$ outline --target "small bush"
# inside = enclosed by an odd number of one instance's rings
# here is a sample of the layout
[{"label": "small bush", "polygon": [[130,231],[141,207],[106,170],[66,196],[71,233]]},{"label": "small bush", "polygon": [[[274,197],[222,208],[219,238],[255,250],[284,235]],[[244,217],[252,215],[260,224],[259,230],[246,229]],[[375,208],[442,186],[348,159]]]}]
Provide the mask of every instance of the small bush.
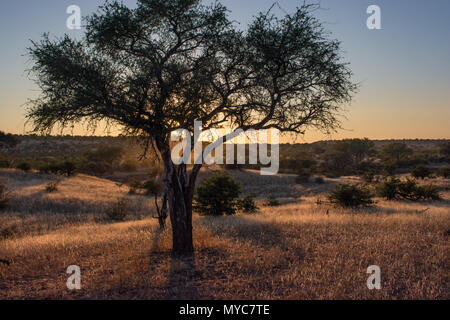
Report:
[{"label": "small bush", "polygon": [[68,176],[69,177],[74,175],[76,170],[76,167],[74,163],[70,161],[65,161],[60,164],[60,173]]},{"label": "small bush", "polygon": [[0,168],[9,168],[11,164],[10,165],[10,160],[4,155],[0,153]]},{"label": "small bush", "polygon": [[374,182],[375,176],[375,171],[371,169],[364,173],[364,175],[362,177],[363,181],[367,183],[371,183]]},{"label": "small bush", "polygon": [[416,181],[409,179],[405,181],[401,181],[396,178],[389,178],[380,184],[377,188],[378,195],[388,200],[404,199],[412,201],[427,201],[440,200],[441,198],[439,191],[437,187],[432,185],[423,186],[419,186]]},{"label": "small bush", "polygon": [[255,196],[253,195],[249,195],[237,201],[237,208],[243,212],[246,213],[253,213],[257,211],[259,209],[258,208],[254,200]]},{"label": "small bush", "polygon": [[130,180],[132,181],[128,182],[129,190],[129,194],[137,194],[139,190],[143,189],[143,183],[141,181],[137,180]]},{"label": "small bush", "polygon": [[377,187],[377,195],[388,200],[392,200],[397,199],[400,197],[399,191],[401,183],[402,182],[398,179],[394,177],[388,177],[387,179],[380,183]]},{"label": "small bush", "polygon": [[442,177],[447,179],[450,178],[450,167],[445,167],[447,168],[441,168],[439,172],[439,175]]},{"label": "small bush", "polygon": [[328,198],[330,202],[336,205],[344,207],[351,207],[353,208],[363,206],[370,206],[374,204],[371,192],[367,189],[363,187],[352,185],[342,184],[337,186],[335,190],[331,192]]},{"label": "small bush", "polygon": [[124,221],[127,216],[128,216],[129,210],[129,202],[127,199],[121,198],[123,199],[119,199],[116,203],[106,210],[106,213],[109,218],[114,221]]},{"label": "small bush", "polygon": [[29,172],[31,169],[31,165],[27,162],[19,162],[21,163],[17,164],[16,168],[25,172]]},{"label": "small bush", "polygon": [[155,179],[149,179],[141,184],[142,189],[144,189],[145,190],[147,195],[155,195],[155,196],[159,195],[162,191],[162,185]]},{"label": "small bush", "polygon": [[305,168],[300,170],[299,171],[296,178],[296,182],[300,184],[303,183],[308,183],[311,177],[311,171],[308,169]]},{"label": "small bush", "polygon": [[224,214],[227,215],[231,215],[236,212],[237,204],[237,199],[241,191],[241,186],[237,183],[226,173],[219,173],[202,181],[197,188],[194,198],[194,209],[199,213],[203,215],[207,215],[220,216]]},{"label": "small bush", "polygon": [[46,192],[51,193],[56,192],[58,189],[58,182],[56,181],[51,181],[53,182],[49,182],[46,186]]},{"label": "small bush", "polygon": [[10,239],[18,237],[21,234],[17,225],[12,225],[12,226],[5,228],[4,229],[0,231],[0,238],[5,239]]},{"label": "small bush", "polygon": [[279,200],[274,197],[269,197],[271,198],[268,198],[266,202],[264,204],[265,206],[272,207],[280,206],[280,204]]},{"label": "small bush", "polygon": [[411,175],[415,178],[422,179],[426,179],[424,178],[430,177],[431,173],[430,169],[422,165],[418,165],[420,166],[416,166],[411,172]]},{"label": "small bush", "polygon": [[133,159],[126,159],[120,164],[120,168],[118,168],[122,171],[129,172],[133,172],[137,171],[139,167],[139,163],[137,160]]},{"label": "small bush", "polygon": [[11,195],[8,191],[6,187],[2,184],[0,184],[0,209],[3,209],[7,207],[11,199]]},{"label": "small bush", "polygon": [[323,177],[316,177],[314,181],[316,184],[324,184],[325,182]]}]

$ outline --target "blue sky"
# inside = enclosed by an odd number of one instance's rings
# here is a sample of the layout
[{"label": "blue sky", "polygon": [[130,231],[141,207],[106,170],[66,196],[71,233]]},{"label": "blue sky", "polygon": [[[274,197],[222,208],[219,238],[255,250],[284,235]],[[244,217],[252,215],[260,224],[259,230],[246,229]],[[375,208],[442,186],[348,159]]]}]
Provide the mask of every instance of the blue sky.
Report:
[{"label": "blue sky", "polygon": [[[335,38],[341,40],[345,56],[355,74],[355,80],[361,83],[361,89],[348,109],[347,120],[343,122],[345,129],[331,138],[369,137],[374,139],[391,138],[450,138],[450,0],[320,0],[321,8],[316,14]],[[24,55],[30,39],[38,40],[43,31],[54,35],[68,34],[76,37],[81,35],[81,31],[71,31],[66,28],[67,6],[74,4],[80,6],[84,16],[96,9],[104,1],[86,0],[1,0],[0,5],[0,66],[0,130],[17,133],[24,133],[24,104],[28,98],[33,98],[39,93],[33,83],[27,79],[25,69],[31,66]],[[274,1],[270,0],[223,0],[233,19],[239,21],[243,29],[257,12],[267,10]],[[366,26],[366,10],[369,5],[378,5],[381,9],[382,30],[369,30]],[[290,13],[303,1],[279,0],[279,5]],[[308,141],[327,138],[311,130],[304,138]],[[134,5],[136,1],[126,0],[125,4]]]}]

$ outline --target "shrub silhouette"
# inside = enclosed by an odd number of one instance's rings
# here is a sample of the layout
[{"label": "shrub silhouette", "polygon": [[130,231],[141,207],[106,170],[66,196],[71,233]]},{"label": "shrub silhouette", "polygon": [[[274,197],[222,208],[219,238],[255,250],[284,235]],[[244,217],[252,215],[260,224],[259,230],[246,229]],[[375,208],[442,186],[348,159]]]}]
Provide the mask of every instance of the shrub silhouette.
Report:
[{"label": "shrub silhouette", "polygon": [[8,191],[6,187],[2,184],[0,184],[0,209],[3,209],[7,207],[11,199],[11,195]]},{"label": "shrub silhouette", "polygon": [[400,180],[394,177],[388,177],[387,179],[380,183],[377,187],[377,195],[388,200],[392,200],[401,198],[400,197],[400,193],[399,192],[401,183],[402,183]]},{"label": "shrub silhouette", "polygon": [[206,215],[220,216],[223,215],[230,215],[235,214],[237,206],[237,199],[241,191],[241,186],[237,183],[226,173],[219,173],[202,181],[197,188],[194,198],[194,208],[199,214]]},{"label": "shrub silhouette", "polygon": [[237,208],[243,212],[246,213],[253,213],[257,211],[259,209],[258,208],[254,200],[255,196],[253,195],[249,195],[237,201]]},{"label": "shrub silhouette", "polygon": [[447,168],[441,168],[439,172],[439,175],[446,179],[450,178],[450,167],[445,167]]},{"label": "shrub silhouette", "polygon": [[31,166],[28,162],[22,161],[24,162],[20,162],[16,167],[16,168],[25,172],[29,172],[31,170]]},{"label": "shrub silhouette", "polygon": [[76,167],[74,163],[70,161],[65,161],[60,164],[60,173],[69,176],[69,177],[72,176],[75,174]]},{"label": "shrub silhouette", "polygon": [[124,221],[125,219],[128,215],[129,211],[128,206],[129,208],[129,203],[127,199],[123,198],[121,199],[120,199],[114,204],[106,210],[106,213],[109,218],[114,221]]},{"label": "shrub silhouette", "polygon": [[429,177],[431,174],[431,170],[426,167],[422,165],[418,165],[420,166],[416,166],[411,172],[411,175],[415,178],[423,179]]},{"label": "shrub silhouette", "polygon": [[363,206],[369,206],[373,205],[372,194],[367,188],[358,186],[345,184],[341,184],[336,187],[330,194],[328,198],[330,202],[336,205],[343,207],[351,207],[353,208]]},{"label": "shrub silhouette", "polygon": [[310,170],[311,169],[306,168],[302,168],[304,169],[300,169],[298,173],[296,178],[296,182],[300,184],[303,183],[308,183],[312,174]]},{"label": "shrub silhouette", "polygon": [[265,206],[272,207],[280,206],[280,204],[279,200],[274,197],[269,197],[271,198],[268,198],[266,202],[264,204]]},{"label": "shrub silhouette", "polygon": [[396,200],[403,199],[413,201],[425,201],[440,200],[441,198],[439,191],[437,187],[432,185],[419,186],[416,181],[409,179],[405,181],[402,181],[396,178],[391,177],[379,184],[377,188],[377,192],[379,196],[384,198],[388,200]]},{"label": "shrub silhouette", "polygon": [[51,193],[56,192],[58,189],[58,182],[56,181],[51,181],[53,182],[49,182],[46,186],[46,192]]},{"label": "shrub silhouette", "polygon": [[0,231],[0,238],[5,239],[10,239],[18,237],[20,235],[20,231],[17,225],[12,225],[12,226],[5,228],[4,229]]}]

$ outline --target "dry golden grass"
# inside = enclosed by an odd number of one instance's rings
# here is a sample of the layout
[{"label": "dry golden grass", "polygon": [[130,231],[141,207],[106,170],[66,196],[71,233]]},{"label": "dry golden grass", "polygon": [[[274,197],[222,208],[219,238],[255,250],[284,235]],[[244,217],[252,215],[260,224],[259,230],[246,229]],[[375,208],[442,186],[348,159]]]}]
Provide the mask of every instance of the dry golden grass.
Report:
[{"label": "dry golden grass", "polygon": [[[156,220],[151,218],[153,211],[152,201],[141,196],[128,196],[126,187],[119,188],[114,182],[82,175],[61,181],[56,193],[45,193],[45,185],[54,177],[0,170],[0,183],[6,184],[16,195],[10,209],[0,213],[0,229],[16,224],[21,233],[17,238],[0,240],[0,259],[10,260],[10,265],[0,264],[0,299],[358,299],[449,299],[449,193],[445,193],[446,201],[418,204],[413,203],[379,201],[376,208],[356,212],[316,204],[315,188],[312,184],[297,188],[296,192],[310,195],[285,201],[283,206],[274,208],[262,207],[258,214],[214,218],[194,216],[195,259],[185,260],[172,259],[170,254],[171,240],[170,231],[160,232]],[[104,213],[106,207],[125,195],[131,202],[131,213],[127,222],[111,223]],[[69,275],[64,273],[69,265],[80,265],[82,274],[82,290],[68,291],[65,283]],[[382,290],[367,290],[367,267],[374,264],[381,266]],[[273,177],[277,197],[290,197],[291,176]],[[259,191],[255,187],[246,188],[253,180],[252,173],[233,173],[243,182],[248,193]],[[266,185],[259,194],[269,194],[274,190]],[[317,187],[319,193],[334,183],[329,180],[325,186]],[[448,188],[447,182],[440,181],[441,186]]]}]

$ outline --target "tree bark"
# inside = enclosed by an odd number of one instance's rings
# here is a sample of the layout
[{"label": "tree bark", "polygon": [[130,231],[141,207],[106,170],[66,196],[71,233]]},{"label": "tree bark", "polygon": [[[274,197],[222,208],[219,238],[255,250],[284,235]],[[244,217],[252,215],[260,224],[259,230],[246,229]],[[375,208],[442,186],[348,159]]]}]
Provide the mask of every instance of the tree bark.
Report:
[{"label": "tree bark", "polygon": [[195,180],[199,169],[196,169],[188,176],[185,164],[180,165],[176,168],[172,161],[169,148],[165,148],[161,150],[161,155],[164,163],[165,171],[165,185],[167,192],[167,198],[172,229],[172,254],[177,257],[182,256],[192,256],[194,251],[192,231],[192,203],[195,185]]}]

